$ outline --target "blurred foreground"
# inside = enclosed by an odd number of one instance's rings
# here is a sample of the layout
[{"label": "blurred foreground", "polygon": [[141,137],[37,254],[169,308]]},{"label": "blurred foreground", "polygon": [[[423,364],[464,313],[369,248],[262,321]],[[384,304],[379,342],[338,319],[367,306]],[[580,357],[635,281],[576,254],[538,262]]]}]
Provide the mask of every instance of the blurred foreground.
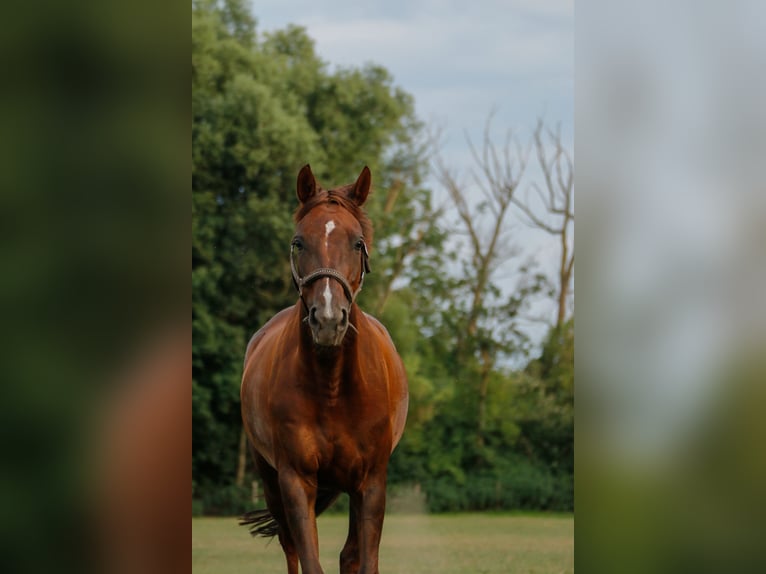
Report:
[{"label": "blurred foreground", "polygon": [[188,90],[183,71],[188,69],[188,6],[138,2],[130,3],[14,5],[5,11],[0,34],[5,72],[0,107],[0,308],[3,327],[0,334],[0,442],[3,454],[0,475],[0,566],[2,572],[166,572],[187,570],[190,437],[190,407],[188,242],[190,222],[188,202]]},{"label": "blurred foreground", "polygon": [[577,566],[583,573],[684,572],[766,572],[763,544],[766,513],[766,361],[766,189],[763,178],[763,159],[766,155],[766,84],[763,80],[766,10],[763,3],[588,2],[578,4],[577,127],[578,248],[581,254],[576,280],[578,292],[576,470]]}]

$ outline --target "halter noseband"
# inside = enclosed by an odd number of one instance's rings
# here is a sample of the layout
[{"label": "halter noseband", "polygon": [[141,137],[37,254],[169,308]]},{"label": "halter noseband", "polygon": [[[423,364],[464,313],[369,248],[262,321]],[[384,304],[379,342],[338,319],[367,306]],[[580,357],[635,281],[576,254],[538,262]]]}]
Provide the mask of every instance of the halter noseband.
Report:
[{"label": "halter noseband", "polygon": [[304,277],[300,277],[299,273],[296,266],[294,256],[294,246],[291,246],[290,253],[290,262],[293,280],[295,286],[303,302],[302,292],[304,287],[320,278],[325,277],[333,278],[339,282],[343,288],[347,298],[352,306],[356,297],[361,290],[363,285],[365,273],[370,273],[369,256],[366,245],[363,241],[361,254],[362,264],[361,276],[358,288],[353,291],[348,281],[338,270],[331,268],[319,268],[313,271]]}]

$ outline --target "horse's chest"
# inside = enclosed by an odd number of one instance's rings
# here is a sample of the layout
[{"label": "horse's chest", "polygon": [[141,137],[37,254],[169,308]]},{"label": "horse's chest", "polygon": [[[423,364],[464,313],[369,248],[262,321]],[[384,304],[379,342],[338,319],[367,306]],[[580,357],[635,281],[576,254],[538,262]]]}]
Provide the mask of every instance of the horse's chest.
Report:
[{"label": "horse's chest", "polygon": [[346,435],[338,435],[326,438],[322,441],[323,445],[319,452],[317,473],[320,483],[330,483],[345,488],[351,487],[361,482],[369,468],[368,462],[370,458],[368,450],[364,445],[359,443],[357,437]]},{"label": "horse's chest", "polygon": [[320,433],[318,444],[318,474],[321,482],[328,481],[342,487],[350,487],[361,482],[371,467],[385,451],[385,442],[382,435],[381,421],[368,421],[362,423],[349,421],[328,425]]},{"label": "horse's chest", "polygon": [[362,483],[370,470],[386,460],[391,448],[391,429],[390,418],[385,408],[387,402],[384,396],[360,396],[346,393],[331,405],[326,399],[312,394],[296,393],[292,400],[272,403],[271,419],[274,427],[274,438],[275,458],[277,468],[287,465],[303,474],[317,476],[320,484],[332,485],[343,490],[350,490]]}]

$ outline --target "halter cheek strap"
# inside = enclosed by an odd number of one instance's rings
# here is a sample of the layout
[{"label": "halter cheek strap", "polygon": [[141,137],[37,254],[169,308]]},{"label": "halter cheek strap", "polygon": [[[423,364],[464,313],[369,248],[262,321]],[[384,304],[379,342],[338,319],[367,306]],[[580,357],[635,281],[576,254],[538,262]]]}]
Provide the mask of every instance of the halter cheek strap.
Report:
[{"label": "halter cheek strap", "polygon": [[319,268],[313,271],[304,277],[300,277],[295,261],[294,254],[294,247],[290,248],[290,260],[293,282],[302,300],[303,287],[323,277],[328,277],[337,280],[341,285],[350,303],[353,304],[363,285],[365,274],[370,272],[369,260],[369,256],[366,244],[362,243],[362,265],[360,281],[356,290],[352,290],[351,286],[345,277],[338,270],[331,268]]}]

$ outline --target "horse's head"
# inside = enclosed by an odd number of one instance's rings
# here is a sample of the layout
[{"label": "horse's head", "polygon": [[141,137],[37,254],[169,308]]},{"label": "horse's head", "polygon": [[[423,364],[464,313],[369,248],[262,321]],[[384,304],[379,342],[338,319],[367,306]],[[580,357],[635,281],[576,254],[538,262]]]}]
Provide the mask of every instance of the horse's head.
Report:
[{"label": "horse's head", "polygon": [[349,326],[349,315],[356,296],[361,288],[365,272],[369,272],[367,248],[371,241],[372,227],[361,208],[370,191],[371,177],[368,167],[364,168],[355,183],[328,191],[321,188],[316,181],[310,168],[307,164],[300,171],[297,182],[297,193],[300,204],[295,216],[296,228],[291,250],[293,278],[307,311],[306,320],[310,326],[314,343],[325,346],[339,346]]}]

